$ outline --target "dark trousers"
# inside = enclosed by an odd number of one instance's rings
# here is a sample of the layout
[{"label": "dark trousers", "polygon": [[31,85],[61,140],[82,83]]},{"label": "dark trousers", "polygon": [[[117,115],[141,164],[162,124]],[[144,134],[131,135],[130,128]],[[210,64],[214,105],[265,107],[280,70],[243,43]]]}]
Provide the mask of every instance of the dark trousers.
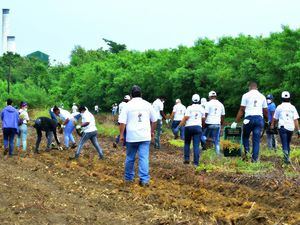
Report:
[{"label": "dark trousers", "polygon": [[17,129],[13,128],[3,128],[3,132],[4,146],[5,149],[9,148],[9,155],[11,156],[13,154],[14,146],[14,138],[17,133]]},{"label": "dark trousers", "polygon": [[[36,128],[37,134],[36,148],[34,149],[37,151],[39,150],[39,146],[42,138],[42,130],[38,128]],[[52,131],[48,131],[47,133],[46,131],[47,145],[47,150],[49,150],[50,149],[53,138],[53,133]]]},{"label": "dark trousers", "polygon": [[184,161],[189,162],[190,158],[190,145],[193,138],[193,142],[194,160],[194,165],[198,166],[199,165],[200,153],[200,149],[199,144],[200,146],[200,141],[202,134],[202,130],[201,126],[186,126],[185,129],[184,151]]},{"label": "dark trousers", "polygon": [[290,143],[292,138],[293,132],[285,129],[286,128],[282,127],[279,130],[280,140],[281,138],[282,147],[284,155],[284,161],[285,163],[289,163],[290,161],[289,157],[290,153]]}]

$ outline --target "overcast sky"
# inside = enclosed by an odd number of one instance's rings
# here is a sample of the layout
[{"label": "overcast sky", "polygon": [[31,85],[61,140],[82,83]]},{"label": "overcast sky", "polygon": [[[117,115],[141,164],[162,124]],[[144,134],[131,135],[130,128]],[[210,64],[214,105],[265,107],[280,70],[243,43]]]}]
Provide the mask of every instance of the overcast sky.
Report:
[{"label": "overcast sky", "polygon": [[0,0],[0,8],[10,8],[11,12],[10,17],[11,35],[16,35],[17,52],[23,55],[39,50],[49,54],[52,60],[67,63],[71,52],[75,45],[80,45],[87,49],[95,49],[106,46],[102,38],[108,39],[128,45],[128,49],[140,50],[151,49],[172,48],[182,45],[191,46],[199,37],[208,37],[214,39],[227,35],[236,36],[241,33],[255,36],[260,35],[266,36],[271,32],[281,31],[281,25],[288,25],[292,28],[298,28],[300,24],[300,0],[294,0],[162,0],[42,0]]}]

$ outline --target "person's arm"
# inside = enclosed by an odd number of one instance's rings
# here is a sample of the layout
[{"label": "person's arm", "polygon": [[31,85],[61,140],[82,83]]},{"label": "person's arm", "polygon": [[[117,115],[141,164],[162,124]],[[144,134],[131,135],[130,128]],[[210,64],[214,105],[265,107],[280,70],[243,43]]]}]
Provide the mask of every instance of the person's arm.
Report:
[{"label": "person's arm", "polygon": [[69,122],[69,118],[67,118],[63,123],[64,126],[67,126],[65,125]]},{"label": "person's arm", "polygon": [[60,143],[57,136],[56,127],[53,131],[53,132],[55,139],[56,142],[59,147],[60,145]]},{"label": "person's arm", "polygon": [[236,116],[235,122],[238,123],[239,123],[241,119],[245,112],[245,106],[240,106],[239,110]]},{"label": "person's arm", "polygon": [[263,108],[263,114],[265,121],[268,121],[268,109],[267,108]]},{"label": "person's arm", "polygon": [[85,122],[81,124],[81,127],[85,127],[89,125],[91,123],[89,122]]},{"label": "person's arm", "polygon": [[160,114],[165,121],[167,118],[164,112],[163,112],[161,109]]},{"label": "person's arm", "polygon": [[170,119],[173,120],[175,113],[173,110],[170,116]]},{"label": "person's arm", "polygon": [[189,118],[189,116],[184,116],[184,118],[183,118],[178,126],[179,127],[180,127],[184,126],[186,122]]},{"label": "person's arm", "polygon": [[225,115],[221,115],[221,126],[224,126]]},{"label": "person's arm", "polygon": [[296,119],[294,120],[295,128],[297,131],[299,135],[299,124],[298,119]]},{"label": "person's arm", "polygon": [[151,122],[151,136],[152,140],[154,137],[156,126],[157,123],[155,122]]},{"label": "person's arm", "polygon": [[120,141],[123,142],[124,142],[124,133],[126,126],[126,124],[122,123],[121,122],[119,126],[120,136]]}]

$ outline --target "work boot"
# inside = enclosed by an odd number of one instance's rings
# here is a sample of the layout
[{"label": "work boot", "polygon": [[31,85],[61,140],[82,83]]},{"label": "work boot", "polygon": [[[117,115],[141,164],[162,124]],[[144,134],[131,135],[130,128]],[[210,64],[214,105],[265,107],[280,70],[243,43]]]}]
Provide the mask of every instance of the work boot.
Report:
[{"label": "work boot", "polygon": [[139,181],[139,186],[144,187],[149,187],[149,183],[147,182],[145,182]]},{"label": "work boot", "polygon": [[5,157],[7,155],[9,151],[8,148],[5,148],[3,153]]},{"label": "work boot", "polygon": [[115,142],[113,142],[113,148],[117,148],[117,143]]},{"label": "work boot", "polygon": [[189,162],[191,161],[186,160],[182,163],[187,164],[191,163]]},{"label": "work boot", "polygon": [[77,161],[79,157],[75,155],[76,156],[70,156],[69,159],[71,161]]}]

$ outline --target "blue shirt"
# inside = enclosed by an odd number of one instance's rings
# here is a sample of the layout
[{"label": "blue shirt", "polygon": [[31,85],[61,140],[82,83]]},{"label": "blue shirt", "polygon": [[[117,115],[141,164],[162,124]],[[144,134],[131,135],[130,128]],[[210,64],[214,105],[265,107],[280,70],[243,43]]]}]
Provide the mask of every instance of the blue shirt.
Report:
[{"label": "blue shirt", "polygon": [[271,122],[272,120],[272,114],[275,112],[276,106],[274,102],[273,102],[269,104],[268,105],[268,121]]}]

